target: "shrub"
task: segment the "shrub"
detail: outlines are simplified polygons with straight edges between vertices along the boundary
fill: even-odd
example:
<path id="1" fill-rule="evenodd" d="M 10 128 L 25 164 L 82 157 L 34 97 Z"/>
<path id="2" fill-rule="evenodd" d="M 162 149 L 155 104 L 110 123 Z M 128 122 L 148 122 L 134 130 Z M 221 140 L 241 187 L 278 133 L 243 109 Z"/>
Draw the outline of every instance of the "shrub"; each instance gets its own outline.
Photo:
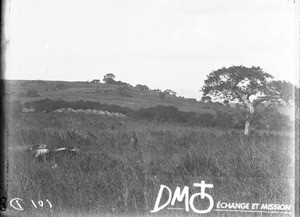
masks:
<path id="1" fill-rule="evenodd" d="M 213 118 L 214 120 L 214 116 L 212 114 L 208 113 L 203 113 L 199 115 L 198 114 L 196 121 L 197 119 L 197 123 L 201 126 L 210 127 L 208 126 L 212 126 L 214 125 Z"/>
<path id="2" fill-rule="evenodd" d="M 145 85 L 138 84 L 134 87 L 138 89 L 138 91 L 143 92 L 145 92 L 149 90 L 149 87 L 146 85 Z"/>
<path id="3" fill-rule="evenodd" d="M 165 96 L 166 98 L 166 93 L 164 92 L 159 92 L 159 98 L 162 100 L 164 100 Z"/>
<path id="4" fill-rule="evenodd" d="M 19 116 L 22 111 L 22 106 L 20 101 L 16 100 L 8 103 L 8 108 L 6 108 L 9 113 L 9 116 L 14 117 L 19 117 Z"/>
<path id="5" fill-rule="evenodd" d="M 98 79 L 94 79 L 90 82 L 93 83 L 100 83 L 100 80 Z"/>
<path id="6" fill-rule="evenodd" d="M 219 106 L 224 106 L 222 103 L 218 102 L 214 102 L 213 104 Z"/>
<path id="7" fill-rule="evenodd" d="M 120 96 L 127 97 L 131 97 L 130 93 L 128 92 L 130 92 L 130 88 L 127 86 L 121 86 L 123 87 L 119 87 L 117 90 L 117 92 Z"/>
<path id="8" fill-rule="evenodd" d="M 131 86 L 131 85 L 125 82 L 120 81 L 116 81 L 115 84 L 118 85 L 123 85 L 128 87 Z"/>
<path id="9" fill-rule="evenodd" d="M 39 92 L 35 90 L 27 90 L 26 95 L 25 93 L 25 97 L 36 97 L 41 96 L 37 93 Z"/>
<path id="10" fill-rule="evenodd" d="M 234 126 L 234 119 L 232 114 L 225 112 L 223 112 L 219 110 L 217 110 L 215 120 L 214 118 L 215 125 L 220 127 L 223 128 L 227 129 L 235 127 Z"/>
<path id="11" fill-rule="evenodd" d="M 66 89 L 67 87 L 68 86 L 62 83 L 61 84 L 57 84 L 56 87 L 59 89 Z"/>
<path id="12" fill-rule="evenodd" d="M 267 125 L 270 130 L 274 130 L 278 131 L 284 129 L 289 129 L 291 126 L 291 122 L 288 116 L 278 113 L 276 114 L 270 114 L 266 117 L 266 121 L 265 121 Z"/>
<path id="13" fill-rule="evenodd" d="M 234 119 L 234 128 L 239 129 L 244 129 L 245 125 L 245 118 L 246 112 L 244 111 L 236 113 L 235 112 Z"/>
<path id="14" fill-rule="evenodd" d="M 137 116 L 142 119 L 151 120 L 149 121 L 156 120 L 162 122 L 172 122 L 176 121 L 176 118 L 178 114 L 178 108 L 171 106 L 155 106 L 157 107 L 147 108 L 143 108 L 138 110 L 137 112 Z"/>
<path id="15" fill-rule="evenodd" d="M 276 131 L 290 128 L 292 124 L 289 117 L 279 112 L 276 106 L 272 105 L 270 105 L 266 107 L 261 107 L 261 110 L 256 115 L 254 120 L 259 129 L 265 129 L 276 130 Z"/>

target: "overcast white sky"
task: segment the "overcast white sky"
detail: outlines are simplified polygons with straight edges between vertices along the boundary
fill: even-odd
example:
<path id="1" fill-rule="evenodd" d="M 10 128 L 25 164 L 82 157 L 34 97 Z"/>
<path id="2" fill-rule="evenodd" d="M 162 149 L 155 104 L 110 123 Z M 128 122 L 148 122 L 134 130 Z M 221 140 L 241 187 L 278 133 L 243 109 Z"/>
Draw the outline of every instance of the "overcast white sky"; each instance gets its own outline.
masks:
<path id="1" fill-rule="evenodd" d="M 6 79 L 28 79 L 82 81 L 92 80 L 97 78 L 102 80 L 105 74 L 112 73 L 116 75 L 116 80 L 124 81 L 133 85 L 140 84 L 145 84 L 154 89 L 172 89 L 180 95 L 199 99 L 201 95 L 199 91 L 207 74 L 224 66 L 228 67 L 233 65 L 260 66 L 267 72 L 282 80 L 295 81 L 296 50 L 295 45 L 296 38 L 295 21 L 295 5 L 292 0 L 149 0 L 11 0 L 7 32 L 10 38 L 8 55 Z"/>

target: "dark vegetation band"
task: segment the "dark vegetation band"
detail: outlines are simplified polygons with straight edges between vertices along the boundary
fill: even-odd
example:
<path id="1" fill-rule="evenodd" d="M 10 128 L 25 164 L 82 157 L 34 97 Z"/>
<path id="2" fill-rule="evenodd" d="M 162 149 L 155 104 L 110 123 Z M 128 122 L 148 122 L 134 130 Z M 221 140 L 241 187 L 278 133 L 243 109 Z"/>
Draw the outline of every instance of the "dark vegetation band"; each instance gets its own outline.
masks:
<path id="1" fill-rule="evenodd" d="M 237 109 L 237 111 L 233 112 L 222 111 L 219 109 L 214 109 L 214 113 L 203 113 L 199 114 L 192 112 L 179 111 L 178 107 L 172 106 L 161 106 L 163 105 L 147 108 L 141 108 L 137 110 L 117 105 L 90 101 L 85 101 L 81 100 L 77 101 L 52 100 L 48 98 L 36 101 L 26 102 L 24 106 L 26 108 L 33 108 L 35 112 L 52 112 L 58 109 L 66 108 L 79 109 L 94 109 L 111 112 L 112 113 L 120 113 L 134 120 L 138 120 L 155 121 L 165 123 L 179 123 L 191 126 L 218 127 L 225 129 L 243 129 L 245 122 L 245 115 L 246 111 L 242 108 Z M 288 130 L 292 128 L 292 123 L 289 117 L 281 113 L 271 104 L 267 106 L 261 106 L 259 110 L 253 115 L 252 124 L 255 129 L 282 130 Z M 15 112 L 21 112 L 23 107 L 19 101 L 14 101 L 12 106 Z"/>

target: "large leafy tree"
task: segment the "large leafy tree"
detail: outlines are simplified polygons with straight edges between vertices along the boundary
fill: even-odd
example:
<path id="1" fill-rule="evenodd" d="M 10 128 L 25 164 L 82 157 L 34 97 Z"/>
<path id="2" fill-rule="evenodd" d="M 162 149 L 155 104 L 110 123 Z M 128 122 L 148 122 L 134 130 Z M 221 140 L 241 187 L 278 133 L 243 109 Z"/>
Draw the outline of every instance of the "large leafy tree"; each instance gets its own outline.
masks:
<path id="1" fill-rule="evenodd" d="M 293 97 L 293 86 L 291 83 L 283 81 L 277 81 L 273 80 L 273 76 L 263 71 L 263 69 L 259 67 L 253 67 L 249 68 L 242 66 L 234 66 L 227 68 L 224 67 L 215 71 L 213 71 L 208 75 L 202 90 L 204 96 L 209 95 L 213 96 L 219 99 L 225 99 L 231 101 L 238 101 L 247 109 L 244 134 L 249 135 L 251 128 L 251 122 L 256 108 L 260 103 L 265 102 L 278 103 L 280 104 L 285 103 L 289 104 Z"/>

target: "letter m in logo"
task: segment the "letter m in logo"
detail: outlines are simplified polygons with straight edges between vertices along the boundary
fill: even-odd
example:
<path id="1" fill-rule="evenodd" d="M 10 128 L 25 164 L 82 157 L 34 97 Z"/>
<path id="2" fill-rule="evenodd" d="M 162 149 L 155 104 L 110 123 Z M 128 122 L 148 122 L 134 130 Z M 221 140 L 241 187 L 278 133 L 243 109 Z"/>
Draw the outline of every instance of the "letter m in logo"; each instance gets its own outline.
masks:
<path id="1" fill-rule="evenodd" d="M 177 187 L 175 191 L 171 202 L 171 206 L 175 206 L 174 205 L 176 201 L 176 200 L 180 202 L 182 202 L 185 197 L 185 209 L 188 213 L 189 211 L 189 188 L 186 186 L 185 186 L 182 191 L 181 193 L 180 188 L 181 187 Z"/>

